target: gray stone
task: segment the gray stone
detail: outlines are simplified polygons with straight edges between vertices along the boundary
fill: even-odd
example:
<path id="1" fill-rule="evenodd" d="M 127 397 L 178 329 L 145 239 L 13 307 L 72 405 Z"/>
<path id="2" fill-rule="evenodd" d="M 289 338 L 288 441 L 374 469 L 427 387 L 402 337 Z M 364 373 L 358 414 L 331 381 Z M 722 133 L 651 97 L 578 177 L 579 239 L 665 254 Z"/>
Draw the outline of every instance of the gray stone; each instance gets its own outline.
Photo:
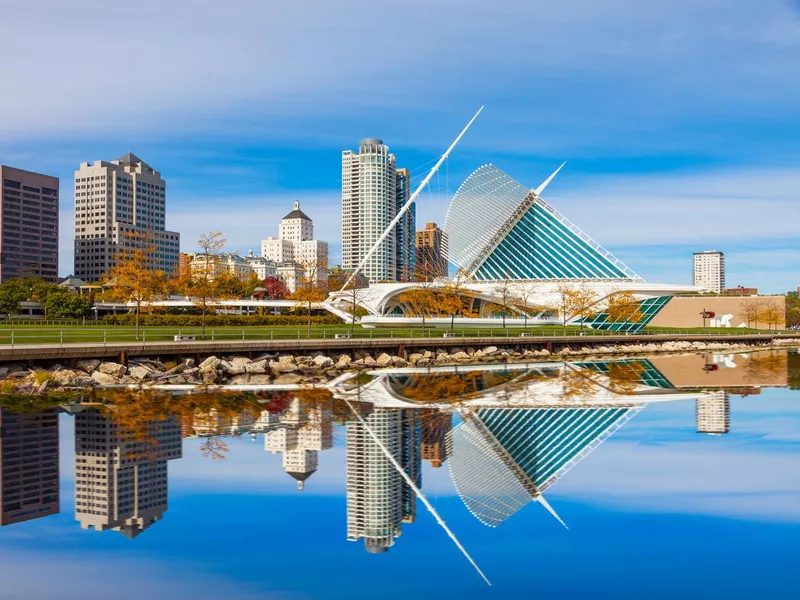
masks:
<path id="1" fill-rule="evenodd" d="M 423 355 L 420 353 L 412 353 L 408 358 L 408 362 L 412 364 L 412 365 L 416 365 L 417 364 L 419 360 L 423 358 Z"/>
<path id="2" fill-rule="evenodd" d="M 265 374 L 267 371 L 267 361 L 265 360 L 255 362 L 251 362 L 245 365 L 245 372 L 255 374 Z"/>
<path id="3" fill-rule="evenodd" d="M 201 362 L 199 366 L 201 370 L 215 370 L 219 366 L 221 362 L 219 358 L 215 356 L 211 356 Z"/>
<path id="4" fill-rule="evenodd" d="M 183 360 L 182 364 L 188 369 L 195 367 L 196 362 L 194 358 L 187 358 Z"/>
<path id="5" fill-rule="evenodd" d="M 318 355 L 312 361 L 317 367 L 323 369 L 333 367 L 334 363 L 332 359 L 326 356 Z"/>
<path id="6" fill-rule="evenodd" d="M 351 364 L 352 360 L 350 356 L 346 354 L 341 354 L 337 359 L 337 365 L 340 364 L 348 365 Z"/>
<path id="7" fill-rule="evenodd" d="M 460 361 L 467 361 L 471 359 L 471 357 L 466 352 L 460 351 L 462 352 L 456 352 L 452 354 L 452 358 L 455 360 Z"/>
<path id="8" fill-rule="evenodd" d="M 127 374 L 139 382 L 145 379 L 151 374 L 150 370 L 141 365 L 136 365 L 131 367 Z"/>
<path id="9" fill-rule="evenodd" d="M 483 355 L 486 356 L 490 356 L 498 352 L 498 348 L 494 346 L 489 346 L 483 349 Z"/>
<path id="10" fill-rule="evenodd" d="M 543 349 L 539 351 L 539 355 L 544 357 L 552 355 L 550 351 L 546 349 Z"/>
<path id="11" fill-rule="evenodd" d="M 380 366 L 384 367 L 390 365 L 392 361 L 392 357 L 386 353 L 382 353 L 376 358 L 376 363 Z"/>
<path id="12" fill-rule="evenodd" d="M 362 360 L 364 365 L 367 366 L 373 367 L 378 365 L 377 361 L 369 355 L 366 355 Z"/>
<path id="13" fill-rule="evenodd" d="M 290 373 L 294 372 L 298 370 L 298 366 L 292 363 L 283 361 L 270 361 L 269 365 L 271 369 L 279 373 Z"/>
<path id="14" fill-rule="evenodd" d="M 98 370 L 91 374 L 92 379 L 99 385 L 115 385 L 119 381 L 111 375 L 110 375 Z"/>
<path id="15" fill-rule="evenodd" d="M 84 359 L 76 361 L 76 367 L 85 373 L 90 374 L 97 369 L 100 365 L 101 361 L 94 359 Z"/>
<path id="16" fill-rule="evenodd" d="M 233 357 L 235 358 L 231 358 L 229 362 L 233 365 L 238 366 L 244 366 L 252 362 L 250 358 L 244 357 Z"/>
<path id="17" fill-rule="evenodd" d="M 399 356 L 392 356 L 392 360 L 391 362 L 392 366 L 397 367 L 404 367 L 408 364 L 406 360 Z"/>
<path id="18" fill-rule="evenodd" d="M 81 381 L 85 376 L 84 372 L 78 373 L 72 370 L 63 369 L 52 373 L 52 380 L 54 384 L 62 386 L 69 386 L 74 385 Z"/>
<path id="19" fill-rule="evenodd" d="M 101 373 L 113 376 L 113 377 L 120 378 L 126 374 L 127 368 L 123 365 L 111 362 L 104 362 L 99 365 L 98 369 Z"/>
<path id="20" fill-rule="evenodd" d="M 296 360 L 294 356 L 290 355 L 281 355 L 278 360 L 278 362 L 291 364 L 295 364 Z"/>
<path id="21" fill-rule="evenodd" d="M 177 376 L 169 378 L 167 382 L 172 385 L 183 385 L 187 383 L 186 379 L 180 376 Z"/>

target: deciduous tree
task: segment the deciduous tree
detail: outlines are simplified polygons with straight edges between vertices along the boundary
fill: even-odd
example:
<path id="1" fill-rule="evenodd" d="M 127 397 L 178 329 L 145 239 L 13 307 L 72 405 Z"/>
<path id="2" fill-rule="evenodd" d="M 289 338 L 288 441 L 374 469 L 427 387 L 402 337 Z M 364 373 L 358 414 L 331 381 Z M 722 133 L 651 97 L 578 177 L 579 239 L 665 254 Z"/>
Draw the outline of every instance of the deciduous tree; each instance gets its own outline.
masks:
<path id="1" fill-rule="evenodd" d="M 645 317 L 640 304 L 636 299 L 631 291 L 627 290 L 617 292 L 613 293 L 608 297 L 606 310 L 607 322 L 612 325 L 624 322 L 635 324 L 641 322 Z"/>
<path id="2" fill-rule="evenodd" d="M 108 286 L 107 296 L 111 299 L 120 302 L 133 303 L 136 317 L 135 325 L 137 340 L 140 332 L 140 318 L 142 306 L 151 302 L 164 293 L 166 288 L 166 280 L 164 272 L 156 268 L 152 257 L 156 249 L 152 242 L 151 236 L 134 232 L 126 235 L 125 239 L 130 245 L 120 249 L 115 256 L 115 264 L 106 275 L 105 282 Z"/>

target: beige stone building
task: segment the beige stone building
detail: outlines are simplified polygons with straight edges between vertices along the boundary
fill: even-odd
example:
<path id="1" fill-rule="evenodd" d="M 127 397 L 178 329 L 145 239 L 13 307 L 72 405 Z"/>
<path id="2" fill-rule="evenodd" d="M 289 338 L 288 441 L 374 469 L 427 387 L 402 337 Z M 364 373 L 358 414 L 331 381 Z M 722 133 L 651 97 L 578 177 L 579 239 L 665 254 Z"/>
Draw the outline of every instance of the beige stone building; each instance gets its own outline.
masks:
<path id="1" fill-rule="evenodd" d="M 0 165 L 0 284 L 12 278 L 39 277 L 47 281 L 56 282 L 58 278 L 59 198 L 59 178 Z"/>
<path id="2" fill-rule="evenodd" d="M 223 275 L 233 275 L 242 281 L 246 281 L 255 273 L 246 259 L 237 254 L 230 253 L 213 255 L 207 255 L 199 253 L 193 255 L 189 264 L 193 274 L 196 276 L 207 275 L 209 282 Z"/>
<path id="3" fill-rule="evenodd" d="M 128 434 L 122 433 L 111 419 L 95 409 L 88 409 L 75 414 L 75 514 L 83 529 L 114 530 L 132 539 L 161 519 L 168 507 L 168 480 L 167 461 L 182 458 L 181 424 L 175 419 L 151 423 L 147 429 L 147 440 L 135 440 Z"/>
<path id="4" fill-rule="evenodd" d="M 177 271 L 179 262 L 180 234 L 166 230 L 166 183 L 161 174 L 131 152 L 113 161 L 83 162 L 75 173 L 75 196 L 74 239 L 75 251 L 74 276 L 91 283 L 99 279 L 112 268 L 118 251 L 144 244 L 155 249 L 152 253 L 152 268 L 171 275 Z"/>

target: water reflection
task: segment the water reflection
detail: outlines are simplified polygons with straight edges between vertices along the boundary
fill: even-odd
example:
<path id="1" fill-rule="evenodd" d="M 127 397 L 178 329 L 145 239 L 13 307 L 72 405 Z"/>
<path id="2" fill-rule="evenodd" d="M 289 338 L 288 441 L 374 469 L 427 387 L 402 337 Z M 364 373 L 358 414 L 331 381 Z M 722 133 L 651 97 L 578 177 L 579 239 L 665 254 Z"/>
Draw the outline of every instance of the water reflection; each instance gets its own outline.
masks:
<path id="1" fill-rule="evenodd" d="M 417 488 L 424 490 L 422 461 L 434 468 L 446 467 L 459 497 L 475 518 L 490 528 L 501 525 L 530 503 L 538 504 L 561 520 L 544 496 L 548 490 L 648 405 L 662 402 L 695 401 L 695 423 L 685 423 L 700 434 L 723 435 L 732 431 L 730 394 L 751 395 L 764 386 L 797 385 L 798 354 L 771 351 L 751 354 L 661 357 L 612 361 L 566 362 L 431 369 L 403 369 L 346 375 L 324 387 L 225 394 L 215 390 L 179 396 L 155 391 L 121 390 L 79 399 L 7 397 L 0 399 L 0 495 L 2 499 L 2 525 L 10 525 L 59 513 L 59 472 L 58 413 L 67 412 L 75 421 L 75 517 L 82 529 L 113 530 L 133 539 L 162 519 L 168 509 L 168 462 L 182 458 L 184 440 L 191 439 L 206 459 L 224 460 L 232 450 L 231 439 L 247 436 L 280 458 L 282 469 L 303 491 L 319 468 L 319 455 L 334 447 L 335 432 L 344 432 L 347 540 L 362 541 L 367 553 L 385 553 L 417 518 Z"/>

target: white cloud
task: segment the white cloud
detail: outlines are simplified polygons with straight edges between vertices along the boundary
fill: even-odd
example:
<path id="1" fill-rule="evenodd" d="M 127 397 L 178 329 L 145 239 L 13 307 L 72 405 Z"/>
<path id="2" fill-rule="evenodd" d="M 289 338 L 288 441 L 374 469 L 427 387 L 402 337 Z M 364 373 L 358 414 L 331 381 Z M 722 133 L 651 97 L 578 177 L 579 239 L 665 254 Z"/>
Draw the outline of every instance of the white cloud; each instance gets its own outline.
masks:
<path id="1" fill-rule="evenodd" d="M 192 128 L 225 131 L 242 116 L 241 106 L 248 106 L 253 119 L 246 128 L 263 130 L 255 120 L 268 120 L 270 133 L 290 134 L 293 126 L 282 118 L 300 113 L 327 116 L 355 115 L 373 109 L 446 107 L 484 97 L 502 103 L 521 96 L 508 93 L 509 87 L 522 86 L 532 108 L 524 115 L 500 112 L 511 123 L 574 125 L 581 114 L 608 132 L 607 111 L 622 108 L 643 118 L 626 126 L 646 130 L 646 121 L 699 110 L 724 114 L 734 108 L 781 104 L 797 89 L 796 70 L 800 25 L 787 3 L 777 0 L 732 5 L 722 0 L 675 0 L 659 3 L 616 0 L 600 4 L 587 0 L 549 0 L 534 2 L 464 0 L 456 6 L 445 0 L 412 0 L 402 3 L 377 3 L 364 1 L 279 3 L 275 0 L 240 0 L 224 5 L 206 0 L 142 0 L 135 5 L 115 4 L 100 11 L 87 0 L 77 0 L 66 5 L 56 0 L 32 0 L 4 6 L 4 19 L 20 26 L 8 29 L 0 40 L 0 54 L 16 57 L 4 65 L 4 81 L 13 81 L 0 99 L 5 134 L 49 136 L 61 132 L 102 131 L 107 134 Z M 573 81 L 587 93 L 535 94 L 536 88 L 557 90 L 561 81 Z"/>

